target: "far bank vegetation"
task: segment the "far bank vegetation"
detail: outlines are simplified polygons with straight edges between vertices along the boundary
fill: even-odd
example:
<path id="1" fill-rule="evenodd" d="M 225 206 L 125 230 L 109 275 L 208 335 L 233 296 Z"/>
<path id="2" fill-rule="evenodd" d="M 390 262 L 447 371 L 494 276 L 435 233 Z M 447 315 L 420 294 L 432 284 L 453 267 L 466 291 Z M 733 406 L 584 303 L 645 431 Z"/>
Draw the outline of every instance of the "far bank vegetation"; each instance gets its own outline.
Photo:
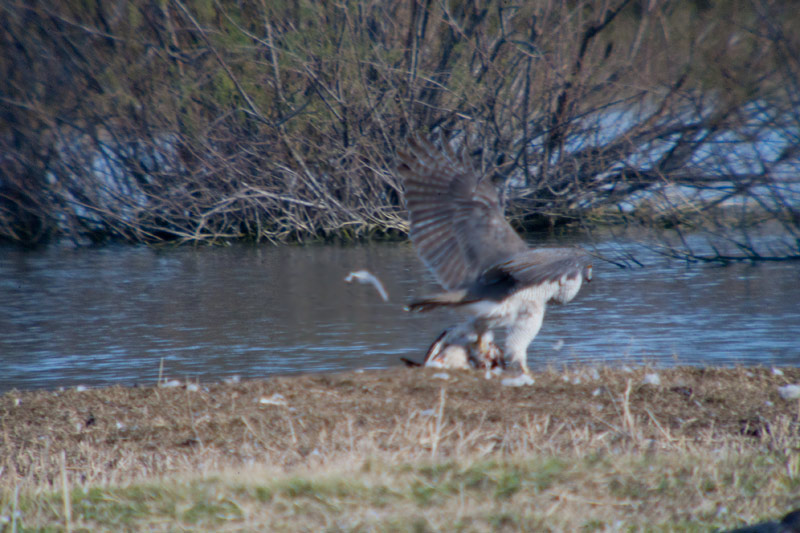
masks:
<path id="1" fill-rule="evenodd" d="M 327 2 L 241 2 L 198 0 L 5 3 L 0 12 L 0 239 L 30 245 L 63 237 L 78 242 L 223 242 L 235 239 L 280 242 L 394 237 L 406 231 L 401 187 L 393 173 L 395 150 L 415 131 L 454 142 L 505 191 L 516 226 L 533 229 L 568 223 L 590 228 L 608 224 L 641 226 L 662 236 L 667 252 L 690 258 L 782 258 L 800 256 L 800 142 L 800 14 L 790 1 L 734 0 L 729 2 L 645 0 L 576 1 L 422 0 Z M 766 223 L 779 238 L 766 245 L 753 239 Z M 698 248 L 684 234 L 702 231 L 712 245 Z"/>

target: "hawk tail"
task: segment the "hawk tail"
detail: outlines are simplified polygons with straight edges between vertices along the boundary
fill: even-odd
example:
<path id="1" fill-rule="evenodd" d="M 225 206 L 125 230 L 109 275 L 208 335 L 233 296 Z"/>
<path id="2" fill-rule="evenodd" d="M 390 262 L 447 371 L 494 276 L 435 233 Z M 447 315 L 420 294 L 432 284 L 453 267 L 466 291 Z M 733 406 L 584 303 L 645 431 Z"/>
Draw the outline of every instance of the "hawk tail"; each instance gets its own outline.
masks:
<path id="1" fill-rule="evenodd" d="M 464 289 L 457 291 L 453 291 L 440 293 L 411 302 L 406 308 L 410 312 L 425 312 L 439 307 L 458 306 L 463 305 L 470 302 L 465 300 L 466 292 Z"/>

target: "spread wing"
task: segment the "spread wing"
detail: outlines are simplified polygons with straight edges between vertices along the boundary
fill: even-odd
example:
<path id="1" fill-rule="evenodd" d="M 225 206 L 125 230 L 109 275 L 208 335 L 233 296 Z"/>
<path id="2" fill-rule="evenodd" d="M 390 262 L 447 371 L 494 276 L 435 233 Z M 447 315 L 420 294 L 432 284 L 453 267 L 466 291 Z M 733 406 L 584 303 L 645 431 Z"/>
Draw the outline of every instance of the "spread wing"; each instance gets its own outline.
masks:
<path id="1" fill-rule="evenodd" d="M 499 301 L 525 288 L 550 283 L 560 283 L 566 280 L 591 279 L 591 257 L 584 250 L 577 248 L 542 248 L 527 250 L 491 267 L 481 274 L 476 283 L 468 290 L 464 301 L 486 298 Z"/>
<path id="2" fill-rule="evenodd" d="M 482 274 L 480 281 L 484 283 L 490 283 L 492 279 L 510 277 L 514 279 L 520 288 L 550 282 L 558 281 L 564 277 L 568 279 L 574 279 L 584 275 L 587 268 L 591 263 L 591 257 L 583 250 L 579 248 L 540 248 L 530 250 L 517 254 L 510 259 L 494 266 Z"/>
<path id="3" fill-rule="evenodd" d="M 408 151 L 398 151 L 399 160 L 398 173 L 404 181 L 410 221 L 410 237 L 419 255 L 445 289 L 451 290 L 472 285 L 482 273 L 492 266 L 528 249 L 524 242 L 505 219 L 495 187 L 487 180 L 481 178 L 445 144 L 444 153 L 437 150 L 429 141 L 419 138 L 408 138 Z"/>

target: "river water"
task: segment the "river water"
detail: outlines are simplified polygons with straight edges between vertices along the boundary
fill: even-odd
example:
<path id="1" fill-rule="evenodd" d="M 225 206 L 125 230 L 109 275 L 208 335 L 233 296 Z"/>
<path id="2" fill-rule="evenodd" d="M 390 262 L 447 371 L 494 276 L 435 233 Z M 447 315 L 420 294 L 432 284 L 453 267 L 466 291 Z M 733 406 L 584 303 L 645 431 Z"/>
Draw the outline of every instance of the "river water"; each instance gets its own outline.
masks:
<path id="1" fill-rule="evenodd" d="M 212 382 L 235 376 L 245 379 L 280 374 L 399 366 L 401 356 L 420 360 L 429 344 L 445 327 L 460 320 L 452 310 L 413 315 L 403 311 L 404 303 L 437 287 L 408 244 L 345 246 L 274 247 L 270 245 L 163 249 L 115 246 L 98 249 L 51 247 L 34 251 L 0 247 L 0 390 L 154 383 L 160 374 L 172 379 Z M 550 305 L 541 332 L 528 350 L 531 368 L 579 364 L 729 365 L 733 364 L 800 365 L 800 264 L 788 262 L 687 267 L 641 250 L 635 251 L 642 268 L 621 268 L 598 259 L 594 265 L 595 279 L 567 306 Z M 391 301 L 383 302 L 371 286 L 344 283 L 349 271 L 369 269 L 384 282 Z M 609 242 L 593 246 L 591 250 L 607 255 L 618 254 L 625 244 Z"/>

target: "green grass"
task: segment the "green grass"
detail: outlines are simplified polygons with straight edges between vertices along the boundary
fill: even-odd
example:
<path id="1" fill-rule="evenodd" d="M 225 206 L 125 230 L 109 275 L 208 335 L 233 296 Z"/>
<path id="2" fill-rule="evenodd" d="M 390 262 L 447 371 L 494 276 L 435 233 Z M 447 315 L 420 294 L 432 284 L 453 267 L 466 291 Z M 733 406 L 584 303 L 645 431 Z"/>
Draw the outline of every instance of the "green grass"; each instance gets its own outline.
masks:
<path id="1" fill-rule="evenodd" d="M 303 473 L 277 474 L 262 466 L 246 472 L 224 472 L 120 486 L 93 486 L 71 490 L 71 526 L 73 530 L 183 530 L 200 531 L 230 529 L 284 531 L 524 531 L 703 531 L 740 525 L 746 520 L 774 518 L 788 507 L 796 496 L 797 480 L 787 468 L 786 460 L 779 452 L 741 454 L 728 450 L 713 454 L 668 452 L 661 454 L 633 451 L 603 457 L 542 457 L 406 462 L 398 465 L 370 458 L 369 465 L 334 465 Z M 19 494 L 16 530 L 59 531 L 65 523 L 61 492 Z M 12 505 L 9 494 L 3 494 L 0 510 L 8 529 Z"/>

